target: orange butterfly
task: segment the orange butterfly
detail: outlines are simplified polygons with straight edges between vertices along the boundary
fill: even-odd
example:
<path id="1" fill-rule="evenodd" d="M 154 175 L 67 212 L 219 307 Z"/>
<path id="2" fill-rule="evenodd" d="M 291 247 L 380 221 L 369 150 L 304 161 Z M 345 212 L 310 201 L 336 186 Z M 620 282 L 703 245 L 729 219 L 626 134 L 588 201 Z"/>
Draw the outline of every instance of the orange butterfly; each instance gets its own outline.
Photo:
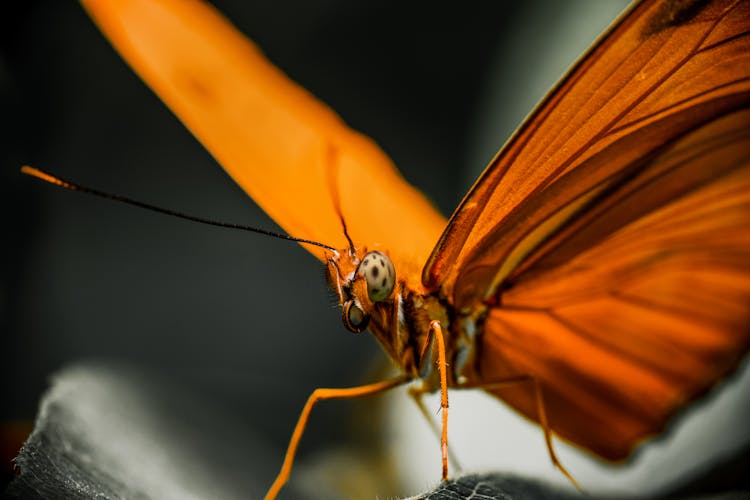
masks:
<path id="1" fill-rule="evenodd" d="M 83 1 L 87 9 L 121 54 L 252 198 L 292 236 L 322 242 L 330 248 L 305 246 L 326 265 L 329 282 L 341 302 L 343 324 L 356 333 L 368 328 L 404 373 L 399 378 L 349 389 L 316 390 L 302 412 L 279 476 L 268 494 L 273 498 L 288 478 L 294 454 L 312 406 L 321 399 L 358 397 L 380 392 L 414 379 L 424 381 L 414 394 L 441 390 L 443 477 L 447 476 L 448 388 L 484 388 L 542 426 L 554 461 L 550 432 L 609 460 L 623 459 L 641 440 L 660 431 L 673 414 L 737 367 L 750 341 L 750 1 L 645 1 L 635 6 L 558 85 L 495 158 L 463 200 L 447 224 L 422 195 L 404 181 L 384 154 L 369 140 L 347 128 L 336 115 L 290 81 L 224 19 L 203 3 L 174 0 Z"/>

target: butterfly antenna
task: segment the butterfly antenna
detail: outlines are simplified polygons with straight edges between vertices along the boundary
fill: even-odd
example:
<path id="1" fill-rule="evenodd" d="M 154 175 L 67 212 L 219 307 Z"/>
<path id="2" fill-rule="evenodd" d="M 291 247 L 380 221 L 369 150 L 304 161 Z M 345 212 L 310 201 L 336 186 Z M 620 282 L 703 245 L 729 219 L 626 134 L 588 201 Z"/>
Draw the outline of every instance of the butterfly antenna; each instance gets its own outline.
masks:
<path id="1" fill-rule="evenodd" d="M 71 190 L 93 195 L 160 213 L 191 221 L 209 225 L 252 232 L 280 239 L 317 246 L 336 253 L 336 249 L 332 247 L 319 242 L 290 236 L 286 234 L 273 232 L 258 228 L 238 224 L 221 222 L 185 214 L 115 194 L 109 193 L 68 181 L 33 167 L 23 165 L 21 173 L 40 179 L 51 184 Z"/>
<path id="2" fill-rule="evenodd" d="M 352 240 L 348 232 L 345 220 L 342 214 L 339 212 L 339 217 L 341 222 L 344 234 L 348 242 L 350 256 L 354 257 L 356 254 L 355 248 Z"/>
<path id="3" fill-rule="evenodd" d="M 341 221 L 343 232 L 348 242 L 350 256 L 354 257 L 356 253 L 354 244 L 348 232 L 342 210 L 341 211 L 339 192 L 337 183 L 338 163 L 336 160 L 337 151 L 333 146 L 329 144 L 326 150 L 326 163 L 329 167 L 327 171 L 328 175 L 328 185 L 330 197 L 336 213 Z"/>

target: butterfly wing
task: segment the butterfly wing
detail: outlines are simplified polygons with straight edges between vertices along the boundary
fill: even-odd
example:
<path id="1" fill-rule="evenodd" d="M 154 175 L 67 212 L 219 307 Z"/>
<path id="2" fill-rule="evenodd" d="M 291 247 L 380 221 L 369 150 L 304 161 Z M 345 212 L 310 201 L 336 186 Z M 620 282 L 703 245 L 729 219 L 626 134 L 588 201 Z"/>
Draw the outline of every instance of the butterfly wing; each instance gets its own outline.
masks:
<path id="1" fill-rule="evenodd" d="M 582 229 L 581 239 L 598 231 L 596 226 L 615 221 L 627 211 L 638 211 L 680 184 L 691 183 L 691 189 L 668 203 L 655 203 L 651 211 L 611 232 L 600 244 L 572 253 L 576 238 L 559 246 L 560 253 L 531 267 L 502 295 L 503 307 L 493 308 L 486 319 L 481 374 L 489 380 L 520 374 L 533 374 L 542 384 L 551 428 L 567 439 L 610 459 L 624 459 L 641 439 L 662 429 L 670 416 L 684 404 L 701 394 L 735 367 L 750 346 L 750 151 L 750 113 L 745 111 L 705 126 L 658 158 L 666 172 L 607 210 Z M 533 419 L 536 415 L 532 396 L 526 388 L 494 392 Z"/>
<path id="2" fill-rule="evenodd" d="M 423 281 L 428 287 L 446 290 L 459 308 L 490 297 L 507 277 L 556 231 L 614 188 L 623 178 L 644 167 L 643 160 L 696 127 L 747 103 L 748 81 L 747 9 L 747 2 L 682 2 L 646 1 L 633 10 L 565 78 L 495 158 L 458 207 L 423 271 Z M 678 13 L 671 9 L 682 5 Z"/>
<path id="3" fill-rule="evenodd" d="M 349 129 L 337 115 L 302 88 L 292 82 L 222 16 L 205 2 L 176 0 L 84 0 L 83 4 L 102 31 L 128 63 L 170 108 L 244 190 L 282 227 L 292 236 L 314 240 L 339 248 L 347 247 L 338 213 L 342 212 L 353 240 L 388 248 L 395 262 L 417 259 L 424 263 L 446 222 L 420 192 L 404 181 L 387 156 L 369 139 Z M 324 251 L 315 247 L 307 248 L 320 259 Z"/>
<path id="4" fill-rule="evenodd" d="M 462 202 L 422 273 L 426 287 L 443 291 L 461 312 L 488 308 L 474 383 L 490 382 L 520 374 L 534 375 L 542 384 L 551 428 L 563 437 L 608 459 L 625 458 L 640 439 L 661 429 L 668 417 L 735 367 L 750 345 L 750 88 L 750 2 L 725 1 L 697 2 L 644 1 L 633 9 L 579 62 L 492 162 Z M 522 387 L 493 392 L 534 420 L 537 416 L 529 389 Z"/>

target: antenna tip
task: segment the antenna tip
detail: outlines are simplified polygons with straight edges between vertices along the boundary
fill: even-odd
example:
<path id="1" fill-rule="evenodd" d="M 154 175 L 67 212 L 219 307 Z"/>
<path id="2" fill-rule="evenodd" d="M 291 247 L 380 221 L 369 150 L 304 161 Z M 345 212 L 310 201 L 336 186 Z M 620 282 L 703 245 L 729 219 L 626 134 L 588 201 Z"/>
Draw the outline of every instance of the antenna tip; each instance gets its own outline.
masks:
<path id="1" fill-rule="evenodd" d="M 60 179 L 38 169 L 27 165 L 23 165 L 20 170 L 21 173 L 27 175 L 31 176 L 58 186 L 65 187 L 71 189 L 75 189 L 77 188 Z"/>

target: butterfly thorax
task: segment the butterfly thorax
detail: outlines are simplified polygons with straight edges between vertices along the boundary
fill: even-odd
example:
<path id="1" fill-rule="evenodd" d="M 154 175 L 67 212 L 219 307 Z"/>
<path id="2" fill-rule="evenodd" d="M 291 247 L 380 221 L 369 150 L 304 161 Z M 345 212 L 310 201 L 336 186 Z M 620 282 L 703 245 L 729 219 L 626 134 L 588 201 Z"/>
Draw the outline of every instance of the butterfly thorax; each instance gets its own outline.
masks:
<path id="1" fill-rule="evenodd" d="M 467 345 L 461 332 L 451 333 L 451 318 L 453 314 L 449 305 L 436 294 L 428 292 L 418 284 L 409 282 L 409 269 L 396 270 L 386 252 L 360 249 L 353 252 L 347 249 L 334 255 L 327 261 L 326 274 L 329 285 L 336 294 L 342 310 L 342 321 L 350 331 L 358 333 L 367 329 L 372 333 L 399 369 L 412 377 L 422 379 L 428 391 L 439 388 L 434 341 L 429 335 L 430 321 L 439 320 L 445 332 L 446 356 L 449 361 L 467 359 Z M 448 370 L 449 385 L 459 384 L 462 377 L 460 371 Z"/>

